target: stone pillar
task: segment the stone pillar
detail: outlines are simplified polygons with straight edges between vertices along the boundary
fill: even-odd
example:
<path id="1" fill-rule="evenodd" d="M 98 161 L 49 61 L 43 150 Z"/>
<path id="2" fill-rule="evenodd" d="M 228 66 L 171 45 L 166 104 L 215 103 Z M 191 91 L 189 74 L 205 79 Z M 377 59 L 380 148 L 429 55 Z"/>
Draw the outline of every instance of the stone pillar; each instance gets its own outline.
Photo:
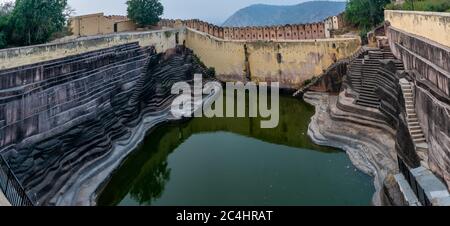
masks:
<path id="1" fill-rule="evenodd" d="M 297 26 L 298 28 L 299 35 L 298 38 L 300 40 L 305 40 L 306 38 L 306 34 L 305 25 L 302 24 Z"/>
<path id="2" fill-rule="evenodd" d="M 272 26 L 268 29 L 270 30 L 270 40 L 274 41 L 277 40 L 277 31 L 276 27 Z"/>
<path id="3" fill-rule="evenodd" d="M 277 29 L 277 40 L 285 40 L 285 33 L 284 26 L 279 26 L 275 29 Z"/>
<path id="4" fill-rule="evenodd" d="M 285 35 L 285 39 L 288 40 L 292 40 L 292 35 L 293 37 L 292 31 L 292 27 L 291 25 L 287 25 L 285 26 L 284 27 Z"/>
<path id="5" fill-rule="evenodd" d="M 299 25 L 292 25 L 291 28 L 292 36 L 292 40 L 297 40 L 299 39 L 298 26 Z"/>
<path id="6" fill-rule="evenodd" d="M 325 24 L 321 22 L 317 24 L 318 26 L 318 36 L 319 34 L 318 38 L 322 38 L 320 39 L 326 38 L 325 31 Z"/>
<path id="7" fill-rule="evenodd" d="M 305 34 L 305 39 L 311 39 L 313 38 L 312 31 L 312 25 L 310 24 L 306 24 L 305 27 L 305 32 L 306 36 Z"/>

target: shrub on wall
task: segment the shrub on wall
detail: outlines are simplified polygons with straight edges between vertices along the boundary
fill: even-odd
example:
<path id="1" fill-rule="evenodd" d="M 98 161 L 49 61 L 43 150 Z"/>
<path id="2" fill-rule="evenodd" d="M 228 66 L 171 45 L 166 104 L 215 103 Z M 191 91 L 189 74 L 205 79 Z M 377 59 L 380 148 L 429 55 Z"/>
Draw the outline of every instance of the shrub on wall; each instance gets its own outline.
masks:
<path id="1" fill-rule="evenodd" d="M 7 40 L 8 23 L 11 12 L 14 6 L 15 5 L 11 2 L 7 2 L 7 3 L 0 4 L 0 49 L 6 47 L 8 43 Z"/>
<path id="2" fill-rule="evenodd" d="M 2 32 L 0 32 L 0 49 L 3 48 L 5 48 L 7 45 L 6 37 L 4 33 Z"/>
<path id="3" fill-rule="evenodd" d="M 450 12 L 450 1 L 448 0 L 408 0 L 401 4 L 396 4 L 392 3 L 386 6 L 386 9 L 395 10 L 401 10 L 420 11 L 424 11 L 445 12 Z"/>
<path id="4" fill-rule="evenodd" d="M 128 0 L 127 3 L 128 8 L 127 9 L 128 17 L 140 26 L 156 25 L 159 21 L 164 9 L 163 5 L 161 4 L 159 0 Z"/>
<path id="5" fill-rule="evenodd" d="M 350 0 L 346 6 L 345 17 L 348 22 L 358 27 L 363 30 L 369 30 L 374 27 L 380 24 L 384 19 L 384 7 L 392 1 L 390 0 Z"/>

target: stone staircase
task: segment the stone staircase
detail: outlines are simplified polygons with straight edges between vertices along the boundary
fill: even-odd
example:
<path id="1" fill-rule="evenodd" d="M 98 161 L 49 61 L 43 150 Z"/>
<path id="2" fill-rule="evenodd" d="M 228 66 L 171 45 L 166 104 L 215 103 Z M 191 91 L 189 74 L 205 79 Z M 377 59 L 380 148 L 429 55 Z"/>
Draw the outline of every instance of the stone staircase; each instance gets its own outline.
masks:
<path id="1" fill-rule="evenodd" d="M 399 80 L 405 101 L 406 113 L 406 118 L 409 130 L 415 146 L 416 152 L 421 159 L 421 163 L 423 166 L 428 168 L 428 147 L 425 136 L 423 132 L 422 128 L 418 120 L 415 108 L 414 101 L 414 96 L 411 83 L 404 78 Z"/>
<path id="2" fill-rule="evenodd" d="M 391 59 L 395 59 L 394 55 L 393 55 L 389 49 L 373 49 L 368 51 L 368 54 L 360 58 L 355 59 L 350 63 L 349 68 L 348 79 L 354 91 L 358 93 L 355 104 L 365 107 L 374 108 L 379 108 L 380 104 L 380 100 L 376 93 L 375 94 L 376 89 L 379 85 L 378 81 L 380 76 L 380 60 Z M 397 70 L 403 70 L 404 68 L 402 62 L 395 62 Z"/>

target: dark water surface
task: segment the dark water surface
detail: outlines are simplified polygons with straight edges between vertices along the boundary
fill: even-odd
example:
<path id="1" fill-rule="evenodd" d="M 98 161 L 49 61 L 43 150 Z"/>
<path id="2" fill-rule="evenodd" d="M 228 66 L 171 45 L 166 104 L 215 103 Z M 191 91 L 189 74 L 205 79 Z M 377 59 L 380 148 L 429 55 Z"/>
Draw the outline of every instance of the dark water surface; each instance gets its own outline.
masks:
<path id="1" fill-rule="evenodd" d="M 313 107 L 299 100 L 281 96 L 280 101 L 280 122 L 278 127 L 273 129 L 260 129 L 260 118 L 195 118 L 187 122 L 160 126 L 150 133 L 138 149 L 128 158 L 120 169 L 115 173 L 98 200 L 98 205 L 141 205 L 170 206 L 187 205 L 191 206 L 202 205 L 269 205 L 370 205 L 374 190 L 372 178 L 356 170 L 345 153 L 335 149 L 317 146 L 310 141 L 306 134 L 310 119 L 314 112 Z"/>

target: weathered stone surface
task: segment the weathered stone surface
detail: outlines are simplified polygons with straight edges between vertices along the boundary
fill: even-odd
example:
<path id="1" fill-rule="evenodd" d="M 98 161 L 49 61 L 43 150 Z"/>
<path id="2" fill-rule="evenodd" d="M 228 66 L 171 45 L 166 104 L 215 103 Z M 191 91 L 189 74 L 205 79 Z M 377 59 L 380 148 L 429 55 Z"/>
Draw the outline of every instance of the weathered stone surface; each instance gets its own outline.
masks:
<path id="1" fill-rule="evenodd" d="M 398 173 L 397 156 L 401 157 L 411 168 L 418 167 L 420 163 L 405 119 L 406 115 L 405 102 L 398 79 L 409 75 L 396 71 L 402 68 L 401 62 L 395 61 L 389 52 L 379 52 L 371 50 L 351 61 L 342 86 L 343 91 L 337 96 L 331 96 L 327 94 L 306 93 L 303 99 L 315 105 L 317 113 L 313 118 L 309 128 L 309 135 L 318 144 L 343 148 L 350 156 L 355 165 L 363 171 L 375 176 L 375 183 L 377 190 L 374 200 L 374 204 L 393 205 L 402 205 L 406 203 L 400 198 L 401 194 L 391 175 Z M 389 59 L 384 60 L 385 56 Z"/>
<path id="2" fill-rule="evenodd" d="M 4 195 L 2 191 L 0 191 L 0 206 L 10 206 L 10 204 Z"/>
<path id="3" fill-rule="evenodd" d="M 398 183 L 395 178 L 393 174 L 388 174 L 384 181 L 381 196 L 383 201 L 382 202 L 387 205 L 400 206 L 407 206 L 409 205 L 405 199 L 400 188 Z"/>
<path id="4" fill-rule="evenodd" d="M 4 84 L 6 89 L 2 90 L 5 98 L 0 100 L 5 105 L 0 105 L 6 123 L 2 128 L 2 142 L 3 154 L 21 183 L 38 205 L 89 205 L 95 203 L 95 193 L 110 174 L 143 138 L 150 128 L 171 119 L 169 111 L 171 101 L 175 96 L 170 93 L 172 85 L 179 81 L 191 81 L 195 72 L 206 74 L 204 69 L 194 60 L 190 51 L 182 48 L 158 55 L 150 48 L 141 49 L 136 43 L 113 48 L 96 52 L 23 67 L 16 70 L 6 70 L 0 72 L 8 75 L 9 82 Z M 28 123 L 28 117 L 35 117 Z"/>
<path id="5" fill-rule="evenodd" d="M 395 155 L 395 145 L 394 136 L 384 128 L 378 128 L 355 123 L 355 120 L 365 123 L 370 123 L 361 119 L 345 120 L 335 120 L 333 115 L 346 113 L 336 108 L 336 104 L 338 97 L 322 93 L 315 93 L 307 92 L 304 97 L 305 101 L 316 106 L 316 113 L 313 117 L 309 127 L 308 134 L 315 143 L 322 145 L 336 147 L 345 150 L 348 155 L 355 166 L 362 171 L 374 177 L 374 183 L 376 190 L 373 200 L 373 205 L 383 205 L 381 195 L 384 178 L 390 173 L 395 172 L 396 168 Z M 348 117 L 352 117 L 351 113 Z"/>
<path id="6" fill-rule="evenodd" d="M 419 119 L 422 124 L 423 129 L 429 145 L 428 162 L 430 169 L 446 182 L 448 187 L 450 184 L 450 98 L 442 92 L 434 88 L 432 84 L 426 80 L 417 79 L 415 92 L 416 94 L 416 107 Z"/>
<path id="7" fill-rule="evenodd" d="M 387 30 L 391 48 L 395 56 L 403 61 L 407 70 L 410 75 L 410 80 L 414 82 L 415 86 L 414 93 L 417 116 L 422 127 L 429 147 L 428 162 L 430 169 L 450 186 L 450 81 L 450 47 L 436 42 L 427 38 L 406 32 L 403 28 L 390 26 Z M 440 25 L 446 24 L 442 22 Z"/>

